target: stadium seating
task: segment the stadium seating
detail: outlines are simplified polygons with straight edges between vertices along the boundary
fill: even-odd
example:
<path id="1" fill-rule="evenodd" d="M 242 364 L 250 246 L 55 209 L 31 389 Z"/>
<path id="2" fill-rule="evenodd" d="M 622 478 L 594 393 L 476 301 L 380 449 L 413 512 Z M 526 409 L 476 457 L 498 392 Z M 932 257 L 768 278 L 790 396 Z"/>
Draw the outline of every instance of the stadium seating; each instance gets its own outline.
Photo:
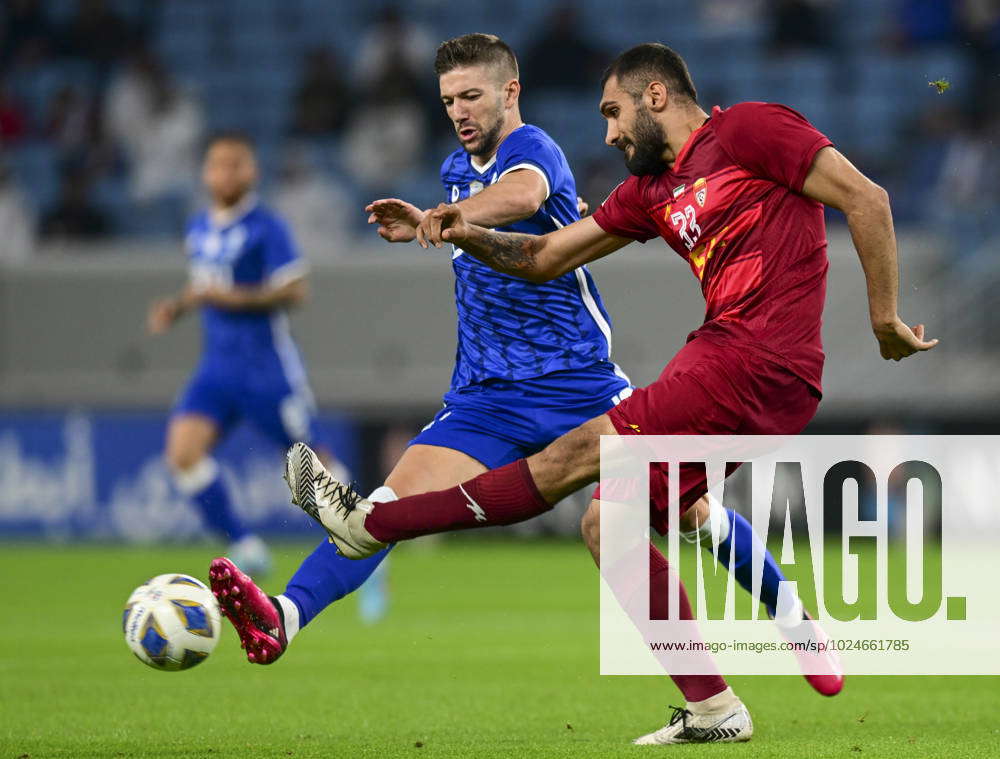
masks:
<path id="1" fill-rule="evenodd" d="M 607 23 L 607 5 L 596 0 L 585 0 L 578 7 L 589 38 L 611 52 L 642 39 L 657 38 L 675 46 L 688 60 L 706 105 L 751 99 L 784 102 L 800 110 L 843 147 L 873 156 L 897 141 L 934 94 L 925 82 L 944 77 L 957 84 L 969 81 L 968 64 L 953 47 L 900 53 L 880 44 L 892 34 L 894 5 L 888 0 L 844 0 L 835 51 L 777 54 L 768 48 L 768 27 L 762 15 L 723 25 L 712 10 L 727 4 L 706 4 L 693 14 L 689 4 L 673 1 L 629 0 L 616 6 L 614 24 Z M 260 142 L 265 180 L 274 174 L 290 121 L 290 107 L 304 52 L 319 45 L 330 46 L 347 62 L 382 3 L 330 3 L 323 0 L 187 0 L 162 4 L 153 22 L 153 46 L 174 76 L 201 99 L 208 129 L 240 127 Z M 531 0 L 465 4 L 460 15 L 443 0 L 420 0 L 407 6 L 407 20 L 434 30 L 434 36 L 451 36 L 477 29 L 497 31 L 521 50 L 531 43 L 530 30 L 541 24 L 547 12 Z M 593 98 L 554 92 L 526 92 L 525 117 L 548 129 L 563 146 L 572 164 L 580 165 L 603 151 L 603 125 L 595 111 L 596 81 Z M 87 96 L 94 96 L 101 84 L 89 64 L 59 59 L 22 74 L 15 73 L 7 80 L 34 125 L 41 124 L 53 94 L 68 83 Z M 57 184 L 55 148 L 36 138 L 7 148 L 4 153 L 34 203 L 41 208 L 53 199 Z M 125 231 L 163 230 L 163 223 L 138 224 L 121 176 L 99 180 L 94 197 L 118 221 L 130 220 Z M 424 193 L 434 180 L 441 150 L 428 144 L 424 164 L 430 182 L 419 182 Z M 56 23 L 69 19 L 76 4 L 70 0 L 57 0 L 46 5 Z M 144 18 L 141 3 L 119 0 L 113 7 L 133 20 Z M 323 167 L 339 175 L 341 184 L 352 185 L 337 160 L 328 160 Z M 832 107 L 836 96 L 847 95 L 851 108 Z"/>

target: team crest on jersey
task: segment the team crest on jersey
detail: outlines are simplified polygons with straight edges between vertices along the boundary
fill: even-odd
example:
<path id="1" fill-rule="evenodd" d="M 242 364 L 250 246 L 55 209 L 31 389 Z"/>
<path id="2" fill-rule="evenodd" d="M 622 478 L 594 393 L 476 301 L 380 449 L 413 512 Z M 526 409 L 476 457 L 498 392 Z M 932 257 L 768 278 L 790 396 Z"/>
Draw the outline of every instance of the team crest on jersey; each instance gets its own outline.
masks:
<path id="1" fill-rule="evenodd" d="M 675 199 L 681 196 L 684 192 L 687 186 L 683 184 L 674 188 L 672 192 L 673 196 Z"/>
<path id="2" fill-rule="evenodd" d="M 700 178 L 694 183 L 693 188 L 695 192 L 695 198 L 700 208 L 704 206 L 707 196 L 707 182 L 705 178 Z"/>
<path id="3" fill-rule="evenodd" d="M 469 191 L 470 197 L 474 196 L 480 192 L 484 189 L 484 185 L 481 181 L 475 180 L 470 183 L 469 187 Z"/>

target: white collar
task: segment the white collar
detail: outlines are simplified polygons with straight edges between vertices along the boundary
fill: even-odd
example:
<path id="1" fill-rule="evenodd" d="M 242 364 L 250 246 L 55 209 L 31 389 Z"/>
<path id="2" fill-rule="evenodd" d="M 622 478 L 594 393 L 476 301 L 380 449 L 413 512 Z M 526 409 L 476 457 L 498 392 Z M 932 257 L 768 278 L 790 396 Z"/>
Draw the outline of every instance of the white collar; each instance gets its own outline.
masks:
<path id="1" fill-rule="evenodd" d="M 258 203 L 258 195 L 254 192 L 249 192 L 239 201 L 232 207 L 225 209 L 209 209 L 209 217 L 212 225 L 220 229 L 231 225 L 255 208 Z"/>
<path id="2" fill-rule="evenodd" d="M 475 157 L 470 154 L 469 157 L 470 165 L 474 171 L 480 174 L 484 173 L 493 166 L 496 162 L 500 146 L 504 143 L 502 141 L 493 155 L 486 163 L 481 165 L 476 161 Z M 504 139 L 504 142 L 512 134 L 519 129 L 526 125 L 523 123 L 512 130 Z"/>
<path id="3" fill-rule="evenodd" d="M 480 174 L 484 173 L 496 163 L 497 157 L 497 153 L 493 153 L 495 154 L 483 165 L 478 164 L 475 158 L 471 154 L 469 157 L 470 164 L 474 171 Z"/>

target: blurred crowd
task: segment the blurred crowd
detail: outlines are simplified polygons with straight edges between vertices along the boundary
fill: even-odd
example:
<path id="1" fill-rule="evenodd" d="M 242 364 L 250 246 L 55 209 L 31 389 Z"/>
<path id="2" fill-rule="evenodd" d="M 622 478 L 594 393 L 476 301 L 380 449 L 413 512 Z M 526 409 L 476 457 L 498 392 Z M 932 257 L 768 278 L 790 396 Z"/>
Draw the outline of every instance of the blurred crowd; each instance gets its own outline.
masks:
<path id="1" fill-rule="evenodd" d="M 200 198 L 197 167 L 200 147 L 208 131 L 237 128 L 258 141 L 266 197 L 290 218 L 305 246 L 316 256 L 348 256 L 352 240 L 364 232 L 363 204 L 376 196 L 397 195 L 427 206 L 439 200 L 438 165 L 456 143 L 438 102 L 431 62 L 440 39 L 469 31 L 495 31 L 513 44 L 521 61 L 524 118 L 550 131 L 567 152 L 582 194 L 594 205 L 623 177 L 620 156 L 602 146 L 603 126 L 595 108 L 600 70 L 619 49 L 652 38 L 668 43 L 688 58 L 704 107 L 753 99 L 784 101 L 803 111 L 867 172 L 890 190 L 899 223 L 925 225 L 946 241 L 946 261 L 973 271 L 992 264 L 981 252 L 997 247 L 1000 168 L 995 142 L 1000 130 L 1000 0 L 708 0 L 695 4 L 660 0 L 624 0 L 612 8 L 595 0 L 555 6 L 512 0 L 501 8 L 423 0 L 400 5 L 312 0 L 52 0 L 4 0 L 0 23 L 0 261 L 25 260 L 54 242 L 179 235 Z"/>

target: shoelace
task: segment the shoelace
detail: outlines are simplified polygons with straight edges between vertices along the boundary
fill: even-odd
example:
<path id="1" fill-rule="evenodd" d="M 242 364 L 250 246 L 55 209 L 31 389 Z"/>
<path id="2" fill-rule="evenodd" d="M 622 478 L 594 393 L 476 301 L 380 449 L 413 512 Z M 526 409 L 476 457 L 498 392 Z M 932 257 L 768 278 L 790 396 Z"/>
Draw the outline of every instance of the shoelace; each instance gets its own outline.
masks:
<path id="1" fill-rule="evenodd" d="M 324 498 L 332 500 L 335 505 L 335 511 L 343 510 L 347 514 L 354 510 L 361 496 L 351 484 L 345 485 L 321 474 L 317 474 L 315 481 Z"/>
<path id="2" fill-rule="evenodd" d="M 693 716 L 691 712 L 685 708 L 671 705 L 667 707 L 673 710 L 668 722 L 668 727 L 675 725 L 679 720 L 682 724 L 681 736 L 686 736 L 689 730 L 686 721 L 687 717 Z"/>

